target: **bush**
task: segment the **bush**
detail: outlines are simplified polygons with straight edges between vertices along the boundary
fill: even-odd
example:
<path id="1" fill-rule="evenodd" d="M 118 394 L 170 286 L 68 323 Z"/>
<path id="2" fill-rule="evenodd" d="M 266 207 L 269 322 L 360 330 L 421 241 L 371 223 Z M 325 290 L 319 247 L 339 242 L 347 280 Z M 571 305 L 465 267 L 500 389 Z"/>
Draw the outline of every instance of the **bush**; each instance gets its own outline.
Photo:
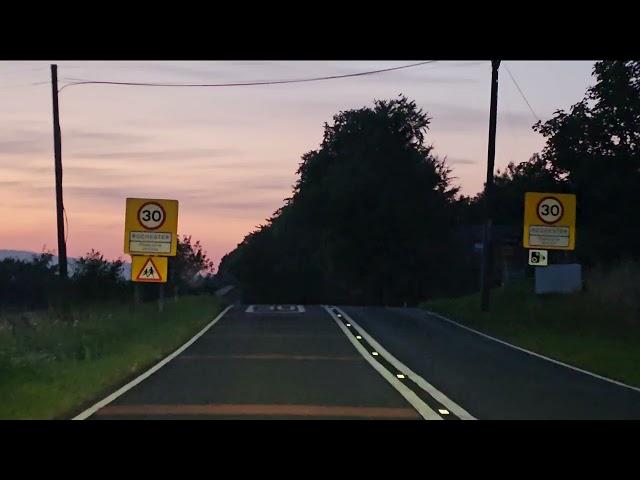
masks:
<path id="1" fill-rule="evenodd" d="M 76 270 L 71 280 L 71 285 L 74 295 L 80 300 L 104 300 L 121 298 L 126 296 L 130 290 L 128 283 L 122 277 L 122 273 L 124 262 L 122 259 L 111 261 L 106 260 L 100 252 L 93 249 L 85 256 L 79 258 L 76 264 Z"/>
<path id="2" fill-rule="evenodd" d="M 640 325 L 640 262 L 632 260 L 626 260 L 611 267 L 600 265 L 589 272 L 586 279 L 586 286 L 591 296 L 609 305 L 618 312 L 627 321 L 636 325 Z"/>
<path id="3" fill-rule="evenodd" d="M 56 295 L 57 279 L 55 266 L 51 266 L 52 253 L 44 252 L 39 255 L 35 255 L 31 261 L 20 260 L 9 258 L 0 261 L 0 307 L 12 309 L 27 309 L 44 308 L 48 306 L 52 297 Z"/>

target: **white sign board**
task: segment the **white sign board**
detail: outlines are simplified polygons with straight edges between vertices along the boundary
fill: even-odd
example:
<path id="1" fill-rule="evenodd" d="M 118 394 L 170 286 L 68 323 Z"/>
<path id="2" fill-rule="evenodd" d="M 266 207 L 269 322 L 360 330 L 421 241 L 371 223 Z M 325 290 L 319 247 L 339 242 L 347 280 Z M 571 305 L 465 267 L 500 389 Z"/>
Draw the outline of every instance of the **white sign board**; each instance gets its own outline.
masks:
<path id="1" fill-rule="evenodd" d="M 533 249 L 529 251 L 529 265 L 540 266 L 548 266 L 548 254 L 547 250 L 541 250 Z"/>

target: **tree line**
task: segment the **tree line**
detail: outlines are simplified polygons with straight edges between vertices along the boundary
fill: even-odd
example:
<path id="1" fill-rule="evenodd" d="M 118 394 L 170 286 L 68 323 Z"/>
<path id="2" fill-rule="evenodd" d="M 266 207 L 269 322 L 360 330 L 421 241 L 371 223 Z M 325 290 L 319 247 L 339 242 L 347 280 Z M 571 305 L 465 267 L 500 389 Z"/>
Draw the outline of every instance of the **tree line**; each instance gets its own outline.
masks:
<path id="1" fill-rule="evenodd" d="M 472 197 L 461 195 L 445 159 L 435 155 L 427 137 L 432 118 L 403 95 L 393 100 L 376 100 L 372 106 L 337 113 L 331 124 L 325 123 L 323 139 L 318 149 L 303 154 L 292 194 L 284 205 L 221 260 L 218 272 L 236 280 L 249 302 L 353 303 L 368 304 L 413 304 L 430 297 L 463 293 L 477 288 L 477 273 L 463 227 L 483 223 L 483 192 Z M 521 227 L 525 191 L 576 193 L 578 201 L 576 259 L 588 267 L 618 262 L 626 258 L 638 258 L 637 190 L 640 185 L 640 61 L 599 61 L 593 67 L 594 85 L 587 90 L 583 99 L 567 111 L 557 110 L 549 120 L 531 126 L 547 140 L 543 149 L 519 164 L 510 163 L 504 171 L 496 171 L 494 224 Z"/>
<path id="2" fill-rule="evenodd" d="M 112 261 L 106 259 L 100 251 L 92 249 L 86 254 L 78 258 L 75 264 L 73 274 L 65 282 L 58 276 L 58 265 L 53 264 L 53 252 L 46 251 L 34 256 L 30 261 L 8 258 L 0 261 L 0 308 L 21 310 L 49 308 L 64 309 L 64 305 L 100 301 L 116 300 L 133 301 L 133 286 L 131 281 L 123 276 L 124 260 L 120 258 Z M 177 242 L 177 253 L 175 257 L 169 257 L 168 274 L 168 282 L 164 284 L 166 295 L 196 294 L 206 292 L 212 293 L 218 285 L 213 275 L 214 264 L 199 241 L 193 241 L 191 236 L 183 235 Z M 141 300 L 148 301 L 158 297 L 158 284 L 140 284 Z"/>

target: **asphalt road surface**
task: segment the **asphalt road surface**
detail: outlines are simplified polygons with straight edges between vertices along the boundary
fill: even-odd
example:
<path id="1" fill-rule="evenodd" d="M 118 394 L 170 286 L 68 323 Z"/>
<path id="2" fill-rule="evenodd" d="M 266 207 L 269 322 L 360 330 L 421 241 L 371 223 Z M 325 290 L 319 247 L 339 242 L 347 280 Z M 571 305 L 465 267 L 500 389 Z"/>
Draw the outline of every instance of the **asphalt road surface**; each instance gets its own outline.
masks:
<path id="1" fill-rule="evenodd" d="M 640 419 L 640 392 L 614 384 L 522 352 L 463 329 L 419 310 L 375 307 L 351 307 L 235 305 L 195 342 L 157 371 L 92 414 L 91 419 L 372 419 L 399 420 L 520 419 Z"/>

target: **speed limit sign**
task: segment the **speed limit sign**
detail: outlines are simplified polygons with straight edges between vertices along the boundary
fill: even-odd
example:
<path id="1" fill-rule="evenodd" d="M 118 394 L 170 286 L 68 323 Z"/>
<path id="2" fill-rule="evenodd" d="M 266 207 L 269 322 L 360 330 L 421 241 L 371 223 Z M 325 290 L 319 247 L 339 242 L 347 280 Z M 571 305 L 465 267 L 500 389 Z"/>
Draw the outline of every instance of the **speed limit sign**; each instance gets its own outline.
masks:
<path id="1" fill-rule="evenodd" d="M 555 197 L 550 196 L 542 199 L 538 202 L 537 209 L 537 217 L 543 222 L 547 224 L 553 224 L 557 222 L 562 218 L 563 212 L 563 206 L 560 200 Z"/>
<path id="2" fill-rule="evenodd" d="M 575 244 L 576 196 L 572 194 L 525 192 L 523 247 L 530 249 L 538 248 L 562 250 L 575 250 Z"/>
<path id="3" fill-rule="evenodd" d="M 131 255 L 158 256 L 175 256 L 177 252 L 177 234 L 178 200 L 154 199 L 127 198 L 126 203 L 124 252 Z"/>
<path id="4" fill-rule="evenodd" d="M 166 215 L 164 208 L 158 203 L 153 202 L 149 202 L 142 205 L 138 211 L 138 219 L 141 225 L 147 229 L 151 230 L 155 230 L 161 227 L 165 221 Z"/>

